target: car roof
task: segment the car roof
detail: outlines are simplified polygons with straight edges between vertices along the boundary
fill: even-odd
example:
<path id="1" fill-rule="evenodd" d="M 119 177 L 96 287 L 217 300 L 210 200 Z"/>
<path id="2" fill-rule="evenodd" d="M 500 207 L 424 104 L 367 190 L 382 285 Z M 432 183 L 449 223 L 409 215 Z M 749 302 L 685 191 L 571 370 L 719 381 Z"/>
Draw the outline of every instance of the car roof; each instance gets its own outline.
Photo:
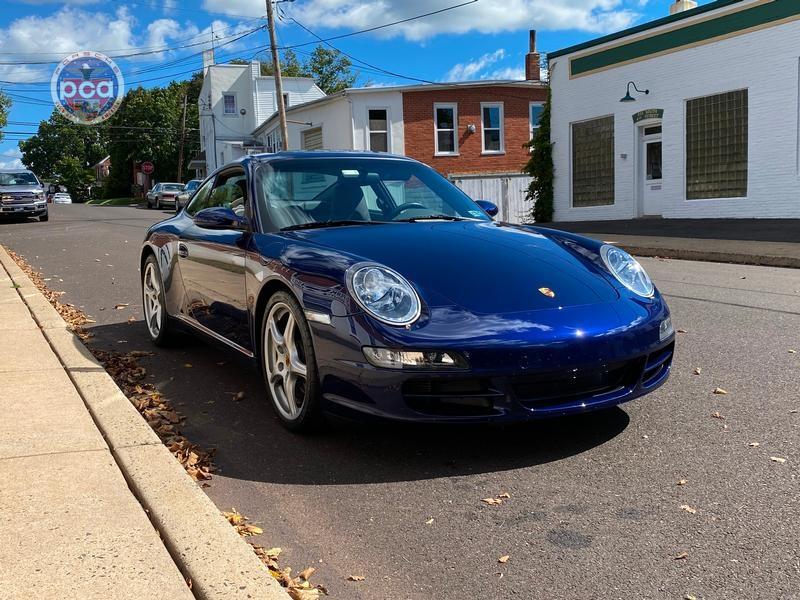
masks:
<path id="1" fill-rule="evenodd" d="M 275 153 L 266 153 L 251 155 L 250 158 L 260 161 L 266 161 L 278 158 L 353 158 L 365 158 L 391 160 L 400 160 L 412 162 L 417 162 L 406 156 L 367 151 L 341 150 L 302 150 L 300 151 L 283 151 Z"/>
<path id="2" fill-rule="evenodd" d="M 22 167 L 20 168 L 2 168 L 0 169 L 0 173 L 29 173 L 33 174 L 33 172 L 29 169 Z"/>

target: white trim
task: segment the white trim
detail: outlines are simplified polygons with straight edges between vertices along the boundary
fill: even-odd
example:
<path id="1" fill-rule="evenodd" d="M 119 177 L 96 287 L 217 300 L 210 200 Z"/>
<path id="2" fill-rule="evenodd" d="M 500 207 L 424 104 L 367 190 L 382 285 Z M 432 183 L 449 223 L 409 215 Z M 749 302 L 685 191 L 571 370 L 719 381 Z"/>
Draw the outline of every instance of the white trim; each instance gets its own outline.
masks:
<path id="1" fill-rule="evenodd" d="M 504 102 L 481 102 L 480 105 L 482 153 L 484 155 L 497 155 L 505 153 L 504 136 Z M 499 127 L 495 128 L 487 128 L 484 121 L 484 108 L 499 108 Z M 500 150 L 487 150 L 485 142 L 485 133 L 488 129 L 490 131 L 499 130 L 500 137 Z"/>
<path id="2" fill-rule="evenodd" d="M 222 98 L 222 115 L 225 117 L 239 117 L 238 109 L 239 107 L 237 93 L 234 91 L 226 91 L 221 94 Z M 225 107 L 225 96 L 231 96 L 234 100 L 234 112 L 226 112 Z"/>
<path id="3" fill-rule="evenodd" d="M 386 114 L 386 128 L 384 131 L 376 130 L 375 133 L 385 133 L 387 137 L 387 148 L 386 152 L 393 153 L 391 129 L 392 129 L 391 112 L 389 106 L 375 106 L 367 105 L 366 108 L 365 147 L 367 150 L 372 151 L 371 144 L 371 139 L 370 135 L 374 132 L 370 128 L 369 110 L 383 110 Z"/>
<path id="4" fill-rule="evenodd" d="M 433 105 L 434 142 L 435 152 L 435 156 L 459 156 L 458 134 L 459 130 L 458 121 L 458 103 L 436 102 Z M 444 109 L 451 109 L 453 112 L 453 129 L 442 129 L 438 128 L 437 111 L 439 108 Z M 445 151 L 443 152 L 439 150 L 438 131 L 453 131 L 454 148 L 453 151 Z"/>

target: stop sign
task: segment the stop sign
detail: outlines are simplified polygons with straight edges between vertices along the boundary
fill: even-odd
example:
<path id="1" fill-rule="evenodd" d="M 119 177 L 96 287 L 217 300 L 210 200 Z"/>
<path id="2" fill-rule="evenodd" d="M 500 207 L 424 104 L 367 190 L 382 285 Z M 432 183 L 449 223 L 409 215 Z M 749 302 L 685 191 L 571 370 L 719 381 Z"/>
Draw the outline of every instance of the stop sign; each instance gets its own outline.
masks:
<path id="1" fill-rule="evenodd" d="M 152 162 L 146 161 L 141 164 L 141 171 L 146 174 L 152 174 L 154 170 L 154 166 Z"/>

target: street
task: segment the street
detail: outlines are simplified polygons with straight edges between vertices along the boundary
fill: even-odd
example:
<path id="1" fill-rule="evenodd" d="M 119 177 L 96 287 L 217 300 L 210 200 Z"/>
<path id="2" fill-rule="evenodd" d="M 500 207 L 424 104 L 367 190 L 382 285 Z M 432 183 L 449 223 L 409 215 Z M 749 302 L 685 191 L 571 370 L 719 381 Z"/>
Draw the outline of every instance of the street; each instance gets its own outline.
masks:
<path id="1" fill-rule="evenodd" d="M 152 382 L 186 416 L 185 433 L 191 441 L 216 450 L 217 473 L 204 490 L 220 510 L 237 509 L 266 531 L 253 541 L 282 548 L 281 562 L 294 568 L 317 567 L 316 579 L 337 599 L 518 598 L 703 598 L 800 599 L 800 270 L 654 259 L 641 261 L 669 303 L 679 338 L 671 380 L 654 394 L 604 413 L 509 428 L 487 427 L 454 428 L 340 423 L 315 436 L 297 436 L 282 428 L 267 402 L 258 371 L 232 351 L 187 335 L 175 348 L 154 349 L 143 326 L 138 264 L 140 246 L 147 226 L 170 215 L 166 212 L 134 207 L 50 205 L 50 222 L 0 223 L 0 243 L 20 254 L 48 280 L 48 285 L 92 317 L 93 345 L 118 351 L 155 350 L 155 354 L 140 359 Z M 505 493 L 511 496 L 496 506 L 481 501 Z M 365 576 L 364 582 L 346 581 L 351 574 Z"/>

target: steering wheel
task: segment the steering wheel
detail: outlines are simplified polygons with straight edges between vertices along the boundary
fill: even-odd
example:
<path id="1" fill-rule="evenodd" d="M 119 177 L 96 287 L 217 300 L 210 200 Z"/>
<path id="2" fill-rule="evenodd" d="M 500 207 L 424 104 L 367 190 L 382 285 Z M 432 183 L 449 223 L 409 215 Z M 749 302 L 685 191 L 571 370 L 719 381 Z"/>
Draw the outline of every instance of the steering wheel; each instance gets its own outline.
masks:
<path id="1" fill-rule="evenodd" d="M 425 210 L 427 207 L 418 202 L 407 202 L 397 206 L 388 216 L 388 220 L 392 220 L 400 214 L 405 211 L 411 209 L 421 209 Z"/>

